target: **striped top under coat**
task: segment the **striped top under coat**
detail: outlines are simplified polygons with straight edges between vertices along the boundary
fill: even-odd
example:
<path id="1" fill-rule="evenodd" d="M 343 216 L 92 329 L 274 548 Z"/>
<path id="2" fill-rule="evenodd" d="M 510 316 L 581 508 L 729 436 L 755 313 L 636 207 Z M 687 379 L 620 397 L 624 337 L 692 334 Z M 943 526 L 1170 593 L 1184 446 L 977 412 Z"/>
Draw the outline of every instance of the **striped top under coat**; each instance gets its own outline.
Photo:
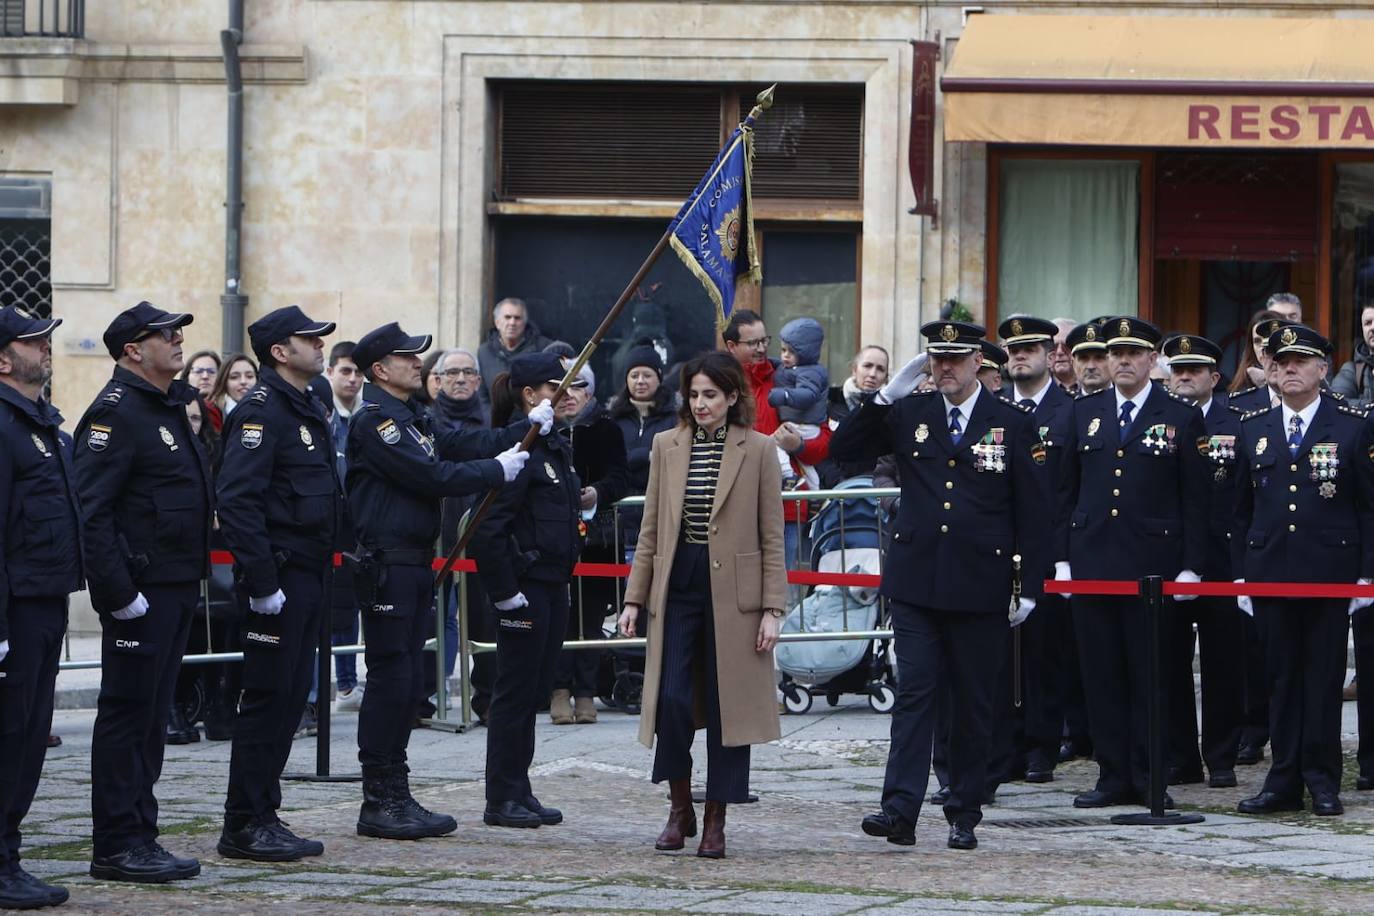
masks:
<path id="1" fill-rule="evenodd" d="M 728 425 L 723 423 L 713 436 L 700 426 L 694 432 L 691 449 L 687 481 L 683 503 L 682 531 L 684 540 L 689 543 L 704 544 L 708 542 L 709 525 L 719 473 L 723 456 Z"/>

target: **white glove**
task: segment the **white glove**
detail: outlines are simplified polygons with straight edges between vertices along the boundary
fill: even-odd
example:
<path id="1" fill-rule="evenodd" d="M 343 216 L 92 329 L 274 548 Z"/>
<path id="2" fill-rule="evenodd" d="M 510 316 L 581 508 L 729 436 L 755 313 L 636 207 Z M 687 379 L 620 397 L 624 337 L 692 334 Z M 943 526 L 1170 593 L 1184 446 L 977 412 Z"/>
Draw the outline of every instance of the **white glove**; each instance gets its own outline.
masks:
<path id="1" fill-rule="evenodd" d="M 517 592 L 515 595 L 505 600 L 494 602 L 494 606 L 497 610 L 504 611 L 508 611 L 528 606 L 529 602 L 522 592 Z"/>
<path id="2" fill-rule="evenodd" d="M 143 616 L 147 613 L 149 605 L 144 595 L 140 591 L 131 603 L 125 607 L 112 612 L 111 616 L 115 619 L 121 621 L 129 621 Z"/>
<path id="3" fill-rule="evenodd" d="M 1024 597 L 1020 597 L 1019 606 L 1013 610 L 1009 609 L 1009 623 L 1010 627 L 1014 628 L 1022 624 L 1030 615 L 1037 605 L 1035 599 Z"/>
<path id="4" fill-rule="evenodd" d="M 1202 582 L 1201 577 L 1191 570 L 1183 569 L 1176 577 L 1174 581 L 1176 583 L 1193 584 Z M 1179 602 L 1195 600 L 1198 596 L 1196 595 L 1182 595 L 1176 594 L 1172 596 L 1174 600 Z"/>
<path id="5" fill-rule="evenodd" d="M 505 482 L 509 483 L 517 478 L 524 467 L 530 456 L 528 452 L 522 451 L 521 446 L 518 444 L 495 456 L 495 459 L 501 466 Z"/>
<path id="6" fill-rule="evenodd" d="M 1374 604 L 1374 598 L 1365 597 L 1367 598 L 1352 598 L 1348 608 L 1348 614 L 1352 615 L 1357 611 Z M 1374 580 L 1366 578 L 1359 578 L 1356 584 L 1362 586 L 1374 584 Z"/>
<path id="7" fill-rule="evenodd" d="M 526 415 L 531 425 L 539 426 L 541 436 L 547 436 L 552 430 L 554 418 L 554 412 L 550 399 L 544 399 Z"/>
<path id="8" fill-rule="evenodd" d="M 920 376 L 925 373 L 930 357 L 925 353 L 920 353 L 898 370 L 878 392 L 876 400 L 879 404 L 890 405 L 898 399 L 909 395 L 915 388 Z"/>
<path id="9" fill-rule="evenodd" d="M 1243 612 L 1252 617 L 1254 616 L 1254 610 L 1251 598 L 1248 596 L 1237 596 L 1237 605 Z M 1233 580 L 1234 584 L 1245 584 L 1245 579 L 1242 578 Z"/>
<path id="10" fill-rule="evenodd" d="M 270 595 L 256 598 L 250 597 L 249 605 L 252 612 L 270 616 L 280 614 L 286 601 L 284 593 L 279 589 Z"/>
<path id="11" fill-rule="evenodd" d="M 9 648 L 9 640 L 0 641 L 0 662 L 4 661 L 8 654 Z"/>
<path id="12" fill-rule="evenodd" d="M 1070 581 L 1073 577 L 1069 561 L 1057 561 L 1054 565 L 1054 574 L 1053 579 L 1056 581 Z"/>

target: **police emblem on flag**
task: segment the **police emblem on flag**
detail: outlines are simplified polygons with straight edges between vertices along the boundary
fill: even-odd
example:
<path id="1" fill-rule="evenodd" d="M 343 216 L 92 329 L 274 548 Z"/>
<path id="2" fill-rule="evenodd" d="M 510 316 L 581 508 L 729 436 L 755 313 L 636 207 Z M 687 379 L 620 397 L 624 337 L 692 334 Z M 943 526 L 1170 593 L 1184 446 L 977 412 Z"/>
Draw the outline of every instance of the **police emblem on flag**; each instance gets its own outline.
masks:
<path id="1" fill-rule="evenodd" d="M 240 441 L 243 448 L 251 450 L 258 448 L 262 441 L 263 427 L 261 424 L 254 424 L 244 423 L 241 432 Z"/>
<path id="2" fill-rule="evenodd" d="M 716 230 L 719 246 L 720 255 L 724 261 L 733 264 L 737 255 L 741 230 L 740 207 L 735 205 L 723 218 L 721 223 Z"/>
<path id="3" fill-rule="evenodd" d="M 87 443 L 90 450 L 94 452 L 101 452 L 107 447 L 110 437 L 112 427 L 92 424 L 88 431 Z"/>
<path id="4" fill-rule="evenodd" d="M 377 425 L 377 431 L 382 441 L 389 445 L 393 445 L 399 442 L 401 437 L 400 430 L 392 419 L 388 419 Z"/>

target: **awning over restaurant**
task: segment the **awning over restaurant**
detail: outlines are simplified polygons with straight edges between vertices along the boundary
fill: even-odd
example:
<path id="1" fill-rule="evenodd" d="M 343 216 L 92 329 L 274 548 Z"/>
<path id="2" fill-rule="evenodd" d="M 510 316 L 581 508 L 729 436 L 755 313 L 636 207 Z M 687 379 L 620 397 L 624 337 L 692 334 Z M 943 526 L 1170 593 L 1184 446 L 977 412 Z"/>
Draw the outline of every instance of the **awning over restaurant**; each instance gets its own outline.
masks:
<path id="1" fill-rule="evenodd" d="M 1314 19 L 1213 17 L 1028 15 L 982 14 L 970 16 L 942 81 L 945 139 L 955 141 L 1182 147 L 1374 148 L 1374 19 Z"/>

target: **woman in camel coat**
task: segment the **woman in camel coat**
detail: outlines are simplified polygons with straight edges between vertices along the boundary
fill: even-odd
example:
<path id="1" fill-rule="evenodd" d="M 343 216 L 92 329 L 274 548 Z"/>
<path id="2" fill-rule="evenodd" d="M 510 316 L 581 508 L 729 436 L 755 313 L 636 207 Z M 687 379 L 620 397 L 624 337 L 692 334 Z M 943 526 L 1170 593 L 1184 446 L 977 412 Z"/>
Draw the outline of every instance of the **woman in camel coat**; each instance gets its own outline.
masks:
<path id="1" fill-rule="evenodd" d="M 751 430 L 753 405 L 744 376 L 732 356 L 712 352 L 686 362 L 681 374 L 682 402 L 679 425 L 653 439 L 644 513 L 619 628 L 624 635 L 635 635 L 646 608 L 646 667 L 639 738 L 650 748 L 658 740 L 652 781 L 670 783 L 671 805 L 668 823 L 655 845 L 659 849 L 680 849 L 697 828 L 690 787 L 694 730 L 707 727 L 707 798 L 698 856 L 723 858 L 726 803 L 745 801 L 748 794 L 749 746 L 780 737 L 772 651 L 782 624 L 786 591 L 780 475 L 774 440 Z"/>

